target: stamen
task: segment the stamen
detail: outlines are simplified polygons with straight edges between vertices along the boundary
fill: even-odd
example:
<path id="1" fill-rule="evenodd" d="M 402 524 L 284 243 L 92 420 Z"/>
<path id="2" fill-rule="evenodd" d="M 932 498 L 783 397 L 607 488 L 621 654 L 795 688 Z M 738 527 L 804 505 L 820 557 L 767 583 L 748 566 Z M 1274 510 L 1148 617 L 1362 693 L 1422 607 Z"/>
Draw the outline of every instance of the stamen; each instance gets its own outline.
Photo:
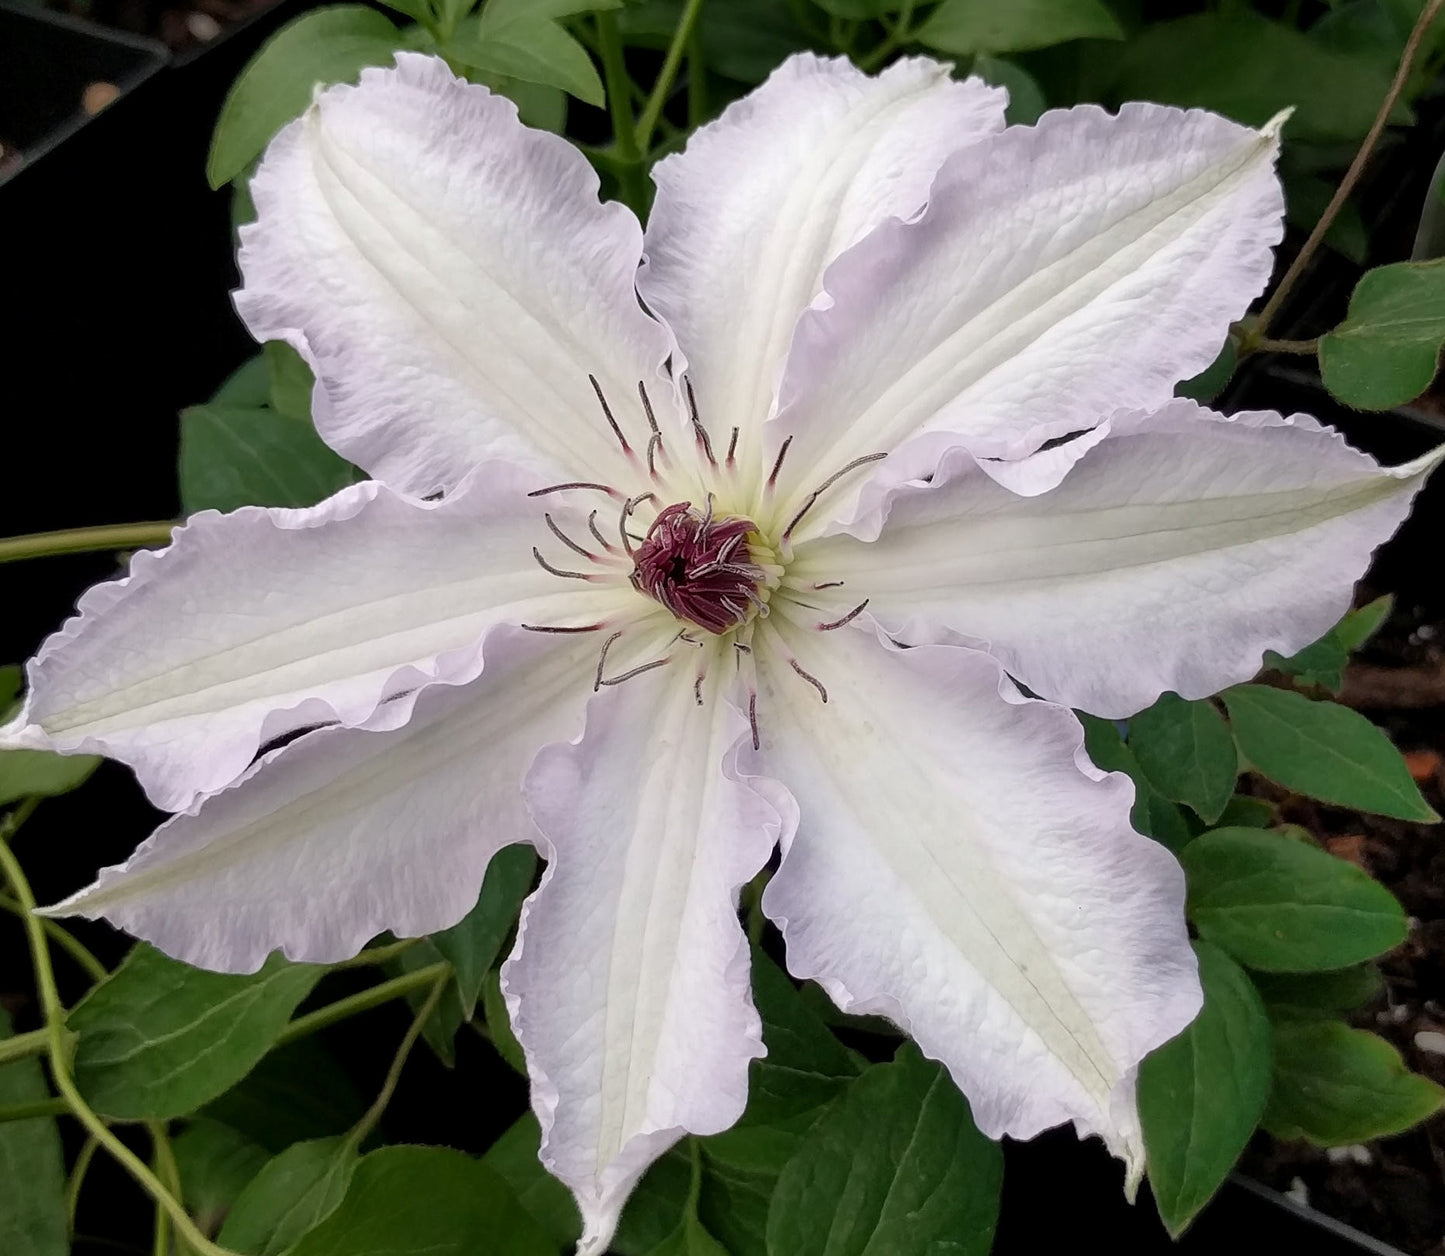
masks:
<path id="1" fill-rule="evenodd" d="M 795 672 L 817 690 L 824 705 L 828 702 L 827 690 L 820 681 L 805 670 L 793 659 L 789 659 L 790 665 Z"/>
<path id="2" fill-rule="evenodd" d="M 750 692 L 748 714 L 752 737 L 752 747 L 755 751 L 760 749 L 760 740 L 759 729 L 756 714 L 756 692 Z"/>
<path id="3" fill-rule="evenodd" d="M 785 457 L 794 437 L 790 435 L 784 441 L 780 448 L 774 464 L 767 480 L 766 485 L 770 491 L 774 488 Z"/>
<path id="4" fill-rule="evenodd" d="M 699 674 L 696 678 L 694 688 L 695 704 L 700 707 L 704 705 L 702 693 L 702 686 L 705 678 L 705 674 Z"/>
<path id="5" fill-rule="evenodd" d="M 655 456 L 662 446 L 662 438 L 660 433 L 654 433 L 649 440 L 646 456 L 647 467 L 650 475 L 657 477 Z"/>
<path id="6" fill-rule="evenodd" d="M 549 513 L 544 513 L 544 520 L 552 533 L 570 549 L 581 556 L 590 561 L 596 561 L 596 556 L 575 542 L 561 530 Z"/>
<path id="7" fill-rule="evenodd" d="M 727 466 L 731 468 L 735 466 L 735 453 L 739 438 L 740 430 L 736 425 L 731 430 L 731 435 L 725 460 Z"/>
<path id="8" fill-rule="evenodd" d="M 842 580 L 834 580 L 812 584 L 811 588 L 816 591 L 836 587 L 842 587 L 846 582 Z"/>
<path id="9" fill-rule="evenodd" d="M 627 532 L 626 525 L 628 519 L 639 504 L 650 499 L 656 501 L 655 494 L 647 492 L 626 500 L 622 508 L 619 521 L 619 530 L 624 549 L 630 557 L 634 554 L 631 535 Z"/>
<path id="10" fill-rule="evenodd" d="M 564 578 L 573 578 L 585 581 L 590 581 L 594 578 L 589 574 L 564 570 L 551 565 L 543 556 L 538 548 L 534 546 L 532 552 L 535 559 L 543 569 L 554 575 Z"/>
<path id="11" fill-rule="evenodd" d="M 623 634 L 619 631 L 613 633 L 605 642 L 601 650 L 596 669 L 594 687 L 594 693 L 599 691 L 603 683 L 603 673 L 607 656 L 612 646 Z"/>
<path id="12" fill-rule="evenodd" d="M 631 449 L 616 420 L 604 395 L 599 383 L 595 376 L 589 373 L 588 377 L 609 425 L 619 442 L 624 453 L 632 453 Z"/>
<path id="13" fill-rule="evenodd" d="M 660 435 L 660 429 L 655 416 L 653 408 L 646 390 L 644 381 L 638 381 L 638 391 L 648 424 L 653 434 Z"/>
<path id="14" fill-rule="evenodd" d="M 560 626 L 538 625 L 523 623 L 518 626 L 532 632 L 559 634 L 576 634 L 596 631 L 601 629 L 604 625 L 601 621 L 591 624 L 579 626 Z"/>
<path id="15" fill-rule="evenodd" d="M 618 548 L 605 538 L 597 527 L 596 519 L 599 512 L 594 509 L 588 516 L 588 527 L 592 534 L 607 552 L 616 553 Z"/>
<path id="16" fill-rule="evenodd" d="M 684 377 L 684 382 L 691 423 L 698 441 L 704 450 L 705 454 L 710 465 L 715 468 L 718 464 L 714 455 L 709 436 L 700 419 L 697 407 L 693 386 L 689 377 Z"/>
<path id="17" fill-rule="evenodd" d="M 849 623 L 861 613 L 869 603 L 870 599 L 865 599 L 839 619 L 829 622 L 821 622 L 815 625 L 816 629 L 822 631 L 832 630 L 843 627 Z"/>
<path id="18" fill-rule="evenodd" d="M 601 679 L 599 681 L 600 685 L 611 686 L 619 685 L 632 678 L 665 665 L 671 661 L 670 655 L 647 663 L 634 668 L 617 677 Z"/>
<path id="19" fill-rule="evenodd" d="M 887 457 L 887 453 L 876 453 L 855 459 L 829 477 L 810 494 L 802 507 L 789 523 L 780 536 L 780 543 L 786 546 L 793 530 L 822 495 L 826 491 L 842 477 L 863 466 Z"/>
<path id="20" fill-rule="evenodd" d="M 526 496 L 533 498 L 568 490 L 594 490 L 603 492 L 618 500 L 625 500 L 625 495 L 620 491 L 610 486 L 594 482 L 565 482 L 529 492 Z"/>

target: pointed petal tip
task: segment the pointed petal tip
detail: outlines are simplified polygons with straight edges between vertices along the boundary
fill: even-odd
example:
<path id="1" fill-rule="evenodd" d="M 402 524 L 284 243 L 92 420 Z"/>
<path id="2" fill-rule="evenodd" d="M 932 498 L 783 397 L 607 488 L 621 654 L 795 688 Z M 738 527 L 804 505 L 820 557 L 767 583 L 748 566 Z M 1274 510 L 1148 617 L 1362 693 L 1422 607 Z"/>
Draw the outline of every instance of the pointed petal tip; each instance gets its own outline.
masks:
<path id="1" fill-rule="evenodd" d="M 1281 110 L 1268 120 L 1260 129 L 1259 134 L 1263 137 L 1273 142 L 1277 141 L 1284 127 L 1295 111 L 1295 106 L 1290 106 Z"/>

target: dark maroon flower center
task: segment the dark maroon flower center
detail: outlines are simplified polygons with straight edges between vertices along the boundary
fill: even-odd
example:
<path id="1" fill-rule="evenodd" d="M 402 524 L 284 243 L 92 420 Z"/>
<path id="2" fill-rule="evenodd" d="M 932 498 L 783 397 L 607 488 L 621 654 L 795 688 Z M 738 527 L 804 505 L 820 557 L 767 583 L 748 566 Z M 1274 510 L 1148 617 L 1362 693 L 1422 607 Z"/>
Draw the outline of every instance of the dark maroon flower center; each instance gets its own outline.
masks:
<path id="1" fill-rule="evenodd" d="M 678 617 L 718 635 L 740 625 L 764 605 L 763 586 L 766 572 L 755 562 L 746 538 L 757 529 L 751 520 L 736 516 L 716 516 L 694 510 L 689 501 L 668 505 L 657 516 L 635 553 L 631 582 Z"/>

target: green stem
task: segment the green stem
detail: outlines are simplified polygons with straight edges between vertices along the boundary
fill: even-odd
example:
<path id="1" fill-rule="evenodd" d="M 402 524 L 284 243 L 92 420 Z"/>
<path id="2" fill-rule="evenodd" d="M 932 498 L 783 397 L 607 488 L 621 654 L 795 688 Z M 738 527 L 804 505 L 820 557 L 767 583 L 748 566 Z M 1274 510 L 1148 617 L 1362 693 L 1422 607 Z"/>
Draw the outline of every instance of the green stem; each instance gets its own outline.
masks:
<path id="1" fill-rule="evenodd" d="M 8 843 L 11 838 L 31 816 L 39 805 L 42 799 L 36 795 L 25 799 L 0 822 L 0 842 Z"/>
<path id="2" fill-rule="evenodd" d="M 88 1137 L 78 1153 L 67 1182 L 66 1191 L 67 1227 L 73 1238 L 80 1193 L 87 1173 L 98 1148 L 98 1144 L 94 1137 Z"/>
<path id="3" fill-rule="evenodd" d="M 451 970 L 446 960 L 430 965 L 379 984 L 357 994 L 330 1004 L 290 1022 L 274 1042 L 277 1047 L 282 1046 L 332 1024 L 385 1003 L 411 990 L 423 987 L 437 980 L 440 975 Z"/>
<path id="4" fill-rule="evenodd" d="M 71 553 L 127 550 L 169 544 L 175 523 L 166 521 L 90 527 L 32 534 L 0 540 L 0 563 Z"/>
<path id="5" fill-rule="evenodd" d="M 378 1123 L 393 1095 L 406 1062 L 413 1047 L 438 1003 L 452 976 L 450 964 L 434 981 L 432 990 L 421 1006 L 398 1047 L 376 1099 L 353 1128 L 347 1139 L 347 1146 L 352 1150 L 358 1149 Z"/>
<path id="6" fill-rule="evenodd" d="M 55 1117 L 68 1114 L 69 1106 L 62 1099 L 49 1098 L 16 1104 L 0 1106 L 0 1124 L 40 1117 Z"/>
<path id="7" fill-rule="evenodd" d="M 688 43 L 688 74 L 687 83 L 688 129 L 693 130 L 702 125 L 708 115 L 708 84 L 702 37 L 701 24 L 694 24 Z"/>
<path id="8" fill-rule="evenodd" d="M 1251 343 L 1251 351 L 1304 355 L 1313 355 L 1318 353 L 1319 338 L 1307 340 L 1277 340 L 1266 338 L 1256 338 Z"/>
<path id="9" fill-rule="evenodd" d="M 350 959 L 334 963 L 328 966 L 334 971 L 339 971 L 384 963 L 417 945 L 422 939 L 418 937 L 405 939 L 392 943 L 363 950 Z"/>
<path id="10" fill-rule="evenodd" d="M 644 221 L 647 209 L 647 189 L 642 167 L 642 156 L 630 103 L 629 82 L 620 35 L 614 15 L 609 12 L 596 15 L 599 51 L 602 62 L 607 101 L 613 127 L 618 164 L 616 172 L 621 198 Z"/>
<path id="11" fill-rule="evenodd" d="M 1289 293 L 1304 271 L 1362 175 L 1408 79 L 1411 68 L 1427 31 L 1445 4 L 1445 0 L 1430 0 L 1421 13 L 1406 43 L 1394 79 L 1360 148 L 1324 212 L 1254 323 L 1250 334 L 1240 346 L 1240 356 L 1255 351 L 1266 340 L 1269 327 Z"/>
<path id="12" fill-rule="evenodd" d="M 668 97 L 702 7 L 702 0 L 688 0 L 665 55 L 664 61 L 647 102 L 636 124 L 636 143 L 641 153 L 650 151 L 652 133 Z"/>
<path id="13" fill-rule="evenodd" d="M 44 1028 L 0 1040 L 0 1065 L 19 1059 L 45 1053 L 49 1048 L 49 1033 Z"/>
<path id="14" fill-rule="evenodd" d="M 103 964 L 77 939 L 55 921 L 47 918 L 42 918 L 42 927 L 50 939 L 58 944 L 81 967 L 97 982 L 105 980 L 110 974 Z M 7 895 L 0 893 L 0 910 L 8 911 L 17 916 L 23 916 L 23 910 L 18 902 Z"/>
<path id="15" fill-rule="evenodd" d="M 237 1256 L 207 1239 L 194 1224 L 181 1203 L 170 1193 L 145 1163 L 118 1139 L 82 1098 L 69 1073 L 68 1035 L 64 1022 L 64 1012 L 54 978 L 45 934 L 35 914 L 35 900 L 20 865 L 6 844 L 0 841 L 0 867 L 23 908 L 36 985 L 45 1021 L 50 1069 L 54 1086 L 89 1134 L 119 1162 L 167 1214 L 179 1234 L 202 1256 Z"/>
<path id="16" fill-rule="evenodd" d="M 153 1161 L 158 1175 L 172 1197 L 179 1200 L 183 1197 L 179 1169 L 164 1121 L 148 1121 L 147 1126 L 153 1144 Z M 155 1213 L 154 1256 L 170 1256 L 169 1218 L 158 1200 Z M 183 1243 L 178 1241 L 177 1246 L 179 1256 L 185 1256 Z"/>
<path id="17" fill-rule="evenodd" d="M 895 23 L 887 32 L 885 38 L 865 55 L 857 58 L 857 65 L 866 72 L 870 73 L 879 68 L 886 59 L 912 38 L 911 21 L 915 0 L 904 0 Z"/>

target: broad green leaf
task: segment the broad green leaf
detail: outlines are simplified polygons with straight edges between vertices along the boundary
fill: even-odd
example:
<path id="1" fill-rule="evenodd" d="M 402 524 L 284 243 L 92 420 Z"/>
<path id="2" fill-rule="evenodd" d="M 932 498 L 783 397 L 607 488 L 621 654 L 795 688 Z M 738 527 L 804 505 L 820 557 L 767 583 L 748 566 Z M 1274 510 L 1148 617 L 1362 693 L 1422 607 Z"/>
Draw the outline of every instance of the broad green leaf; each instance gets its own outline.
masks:
<path id="1" fill-rule="evenodd" d="M 1220 946 L 1240 962 L 1265 972 L 1312 972 L 1334 970 L 1370 959 L 1398 945 L 1408 933 L 1404 911 L 1387 889 L 1352 864 L 1295 838 L 1259 829 L 1235 828 L 1204 833 L 1179 853 L 1188 879 L 1188 913 L 1200 936 Z"/>
<path id="2" fill-rule="evenodd" d="M 482 16 L 493 29 L 542 20 L 558 20 L 583 14 L 614 11 L 623 7 L 624 0 L 486 0 Z M 469 6 L 472 0 L 452 0 Z"/>
<path id="3" fill-rule="evenodd" d="M 537 18 L 488 24 L 486 8 L 478 19 L 465 20 L 442 50 L 447 57 L 482 72 L 555 87 L 599 108 L 606 104 L 604 87 L 589 54 L 576 38 L 554 21 Z"/>
<path id="4" fill-rule="evenodd" d="M 1230 800 L 1238 773 L 1238 754 L 1228 726 L 1210 701 L 1186 701 L 1171 691 L 1129 721 L 1128 746 L 1150 783 L 1167 798 L 1191 806 L 1207 823 L 1216 820 Z"/>
<path id="5" fill-rule="evenodd" d="M 179 468 L 182 505 L 187 514 L 203 509 L 232 510 L 247 505 L 301 507 L 315 504 L 353 481 L 352 467 L 322 442 L 310 422 L 270 409 L 211 402 L 182 411 Z"/>
<path id="6" fill-rule="evenodd" d="M 1129 817 L 1134 830 L 1159 841 L 1176 852 L 1192 839 L 1193 833 L 1181 809 L 1161 795 L 1148 779 L 1114 722 L 1080 712 L 1075 712 L 1084 727 L 1086 752 L 1095 765 L 1104 770 L 1124 772 L 1134 783 L 1137 795 Z"/>
<path id="7" fill-rule="evenodd" d="M 1358 650 L 1374 636 L 1389 618 L 1394 606 L 1394 596 L 1388 593 L 1362 606 L 1349 611 L 1332 632 L 1348 652 L 1352 653 Z"/>
<path id="8" fill-rule="evenodd" d="M 994 0 L 944 0 L 912 36 L 922 45 L 951 54 L 1006 53 L 1046 47 L 1077 39 L 1123 39 L 1124 32 L 1108 7 L 1099 0 L 1010 0 L 1005 4 Z"/>
<path id="9" fill-rule="evenodd" d="M 1172 1236 L 1177 1238 L 1214 1194 L 1242 1152 L 1265 1109 L 1271 1078 L 1271 1027 L 1258 994 L 1243 971 L 1227 955 L 1206 941 L 1195 942 L 1205 1005 L 1191 1026 L 1145 1058 L 1139 1071 L 1138 1102 L 1147 1155 L 1149 1179 L 1159 1212 Z"/>
<path id="10" fill-rule="evenodd" d="M 1274 807 L 1266 800 L 1246 795 L 1235 795 L 1231 799 L 1218 819 L 1218 827 L 1270 828 L 1274 823 L 1275 813 Z"/>
<path id="11" fill-rule="evenodd" d="M 814 4 L 828 13 L 845 19 L 866 20 L 875 19 L 899 11 L 903 6 L 905 0 L 813 0 Z"/>
<path id="12" fill-rule="evenodd" d="M 610 1249 L 619 1256 L 648 1256 L 671 1237 L 685 1220 L 692 1173 L 689 1155 L 680 1143 L 652 1165 L 627 1201 Z"/>
<path id="13" fill-rule="evenodd" d="M 1335 183 L 1313 173 L 1282 171 L 1286 198 L 1288 223 L 1304 234 L 1308 234 L 1321 219 L 1335 192 Z M 1369 237 L 1362 214 L 1353 201 L 1347 201 L 1340 208 L 1324 236 L 1324 243 L 1358 266 L 1364 266 L 1369 247 Z"/>
<path id="14" fill-rule="evenodd" d="M 54 1117 L 40 1117 L 0 1123 L 0 1251 L 7 1256 L 66 1256 L 70 1249 L 65 1198 L 65 1173 L 59 1131 Z M 0 1106 L 41 1101 L 50 1097 L 39 1058 L 16 1059 L 0 1068 Z M 8 1013 L 0 1007 L 0 1040 L 11 1037 L 14 1030 Z"/>
<path id="15" fill-rule="evenodd" d="M 1271 21 L 1241 6 L 1225 11 L 1197 15 L 1147 26 L 1120 56 L 1112 86 L 1115 98 L 1156 100 L 1164 103 L 1213 109 L 1246 124 L 1259 127 L 1285 108 L 1295 108 L 1288 130 L 1289 138 L 1327 142 L 1357 140 L 1368 130 L 1389 86 L 1390 74 L 1373 58 L 1334 51 L 1311 40 L 1293 27 Z M 1409 121 L 1408 109 L 1396 110 L 1400 120 Z"/>
<path id="16" fill-rule="evenodd" d="M 337 1136 L 293 1144 L 263 1165 L 234 1202 L 217 1237 L 221 1246 L 247 1256 L 279 1256 L 335 1210 L 344 1196 L 359 1158 L 348 1139 Z"/>
<path id="17" fill-rule="evenodd" d="M 503 1179 L 482 1161 L 449 1149 L 394 1145 L 370 1153 L 357 1164 L 341 1204 L 290 1249 L 290 1256 L 469 1256 L 496 1253 L 501 1256 L 558 1256 L 558 1247 L 528 1214 Z"/>
<path id="18" fill-rule="evenodd" d="M 1260 685 L 1240 685 L 1222 693 L 1241 755 L 1258 771 L 1290 790 L 1342 806 L 1419 822 L 1433 822 L 1439 818 L 1423 799 L 1398 751 L 1378 728 L 1358 713 L 1332 702 L 1314 702 L 1299 694 Z"/>
<path id="19" fill-rule="evenodd" d="M 746 84 L 760 83 L 787 57 L 807 47 L 810 40 L 796 23 L 789 4 L 771 0 L 727 0 L 723 3 L 704 3 L 699 23 L 705 63 L 719 75 Z M 668 6 L 680 17 L 681 4 Z M 668 32 L 675 28 L 677 17 L 672 17 Z"/>
<path id="20" fill-rule="evenodd" d="M 506 1181 L 530 1216 L 540 1223 L 558 1247 L 565 1249 L 576 1242 L 581 1232 L 581 1218 L 571 1192 L 542 1166 L 538 1157 L 541 1134 L 536 1116 L 528 1110 L 494 1142 L 482 1157 L 484 1163 Z"/>
<path id="21" fill-rule="evenodd" d="M 1351 407 L 1369 410 L 1387 409 L 1413 400 L 1428 388 L 1438 368 L 1445 335 L 1445 258 L 1429 261 L 1396 263 L 1366 272 L 1351 295 L 1346 320 L 1320 339 L 1319 356 L 1322 379 L 1329 392 Z"/>
<path id="22" fill-rule="evenodd" d="M 976 75 L 989 84 L 1005 88 L 1009 94 L 1005 120 L 1011 125 L 1032 125 L 1048 107 L 1043 90 L 1033 76 L 1015 62 L 984 54 L 975 57 L 970 68 L 970 75 Z"/>
<path id="23" fill-rule="evenodd" d="M 1286 1140 L 1303 1138 L 1322 1146 L 1351 1144 L 1404 1131 L 1440 1111 L 1445 1091 L 1429 1079 L 1409 1072 L 1398 1052 L 1382 1038 L 1335 1021 L 1312 1019 L 1276 1019 L 1274 1026 L 1274 1083 L 1263 1124 L 1274 1136 Z"/>
<path id="24" fill-rule="evenodd" d="M 338 1062 L 316 1037 L 304 1037 L 267 1054 L 241 1082 L 205 1106 L 200 1113 L 229 1125 L 274 1154 L 297 1142 L 317 1139 L 347 1131 L 363 1114 L 367 1105 Z"/>
<path id="25" fill-rule="evenodd" d="M 523 1050 L 511 1029 L 510 1022 L 500 986 L 500 980 L 498 970 L 493 970 L 486 975 L 483 983 L 482 1000 L 485 1023 L 493 1045 L 502 1059 L 521 1075 L 526 1076 L 527 1072 Z"/>
<path id="26" fill-rule="evenodd" d="M 768 1256 L 919 1256 L 944 1251 L 962 1256 L 988 1254 L 997 1217 L 1002 1171 L 1001 1148 L 976 1130 L 967 1103 L 939 1064 L 926 1061 L 912 1044 L 904 1044 L 893 1062 L 869 1067 L 811 1128 L 779 1177 L 766 1227 Z"/>
<path id="27" fill-rule="evenodd" d="M 0 720 L 8 720 L 18 699 L 24 684 L 24 673 L 20 665 L 0 665 Z"/>
<path id="28" fill-rule="evenodd" d="M 171 960 L 147 944 L 138 944 L 112 976 L 92 990 L 70 1013 L 67 1024 L 79 1037 L 73 1064 L 75 1080 L 82 1094 L 99 1113 L 118 1119 L 161 1119 L 187 1115 L 240 1081 L 269 1049 L 296 1009 L 325 971 L 323 967 L 290 963 L 274 956 L 254 975 L 234 975 L 205 971 Z"/>
<path id="29" fill-rule="evenodd" d="M 428 0 L 380 0 L 385 6 L 411 19 L 417 23 L 425 23 L 433 20 L 432 10 Z"/>
<path id="30" fill-rule="evenodd" d="M 477 904 L 457 925 L 431 936 L 430 940 L 440 954 L 453 965 L 464 1018 L 471 1018 L 486 973 L 495 961 L 516 919 L 522 902 L 531 888 L 536 868 L 536 852 L 528 845 L 514 845 L 502 849 L 492 859 L 487 869 Z"/>
<path id="31" fill-rule="evenodd" d="M 259 353 L 233 371 L 219 387 L 211 399 L 212 404 L 242 407 L 261 407 L 270 405 L 271 390 L 270 369 L 263 352 Z"/>
<path id="32" fill-rule="evenodd" d="M 268 404 L 275 412 L 311 425 L 311 399 L 314 382 L 313 372 L 297 351 L 284 341 L 271 341 L 264 344 L 263 354 L 268 376 Z"/>
<path id="33" fill-rule="evenodd" d="M 238 175 L 259 155 L 276 132 L 307 109 L 316 86 L 356 81 L 363 68 L 391 64 L 401 39 L 398 30 L 384 15 L 361 4 L 328 5 L 298 17 L 283 27 L 264 44 L 234 82 L 222 106 L 212 138 L 206 171 L 211 187 L 218 188 Z"/>
<path id="34" fill-rule="evenodd" d="M 0 750 L 0 807 L 29 796 L 50 797 L 68 793 L 83 783 L 99 766 L 101 758 L 90 755 L 76 755 L 66 756 L 43 750 Z"/>
<path id="35" fill-rule="evenodd" d="M 239 1194 L 269 1159 L 267 1151 L 245 1135 L 227 1125 L 209 1118 L 198 1118 L 173 1139 L 173 1149 L 179 1171 L 183 1201 L 205 1233 L 214 1233 Z"/>
<path id="36" fill-rule="evenodd" d="M 1349 1012 L 1375 999 L 1383 989 L 1383 982 L 1378 969 L 1371 963 L 1336 970 L 1302 974 L 1280 974 L 1256 972 L 1251 977 L 1272 1014 L 1328 1015 Z"/>
<path id="37" fill-rule="evenodd" d="M 1174 396 L 1186 397 L 1206 405 L 1220 394 L 1233 376 L 1238 364 L 1237 351 L 1232 337 L 1227 339 L 1213 362 L 1197 375 L 1175 385 Z"/>
<path id="38" fill-rule="evenodd" d="M 646 1256 L 730 1256 L 729 1252 L 713 1237 L 696 1217 L 689 1214 L 669 1237 L 649 1250 Z"/>

